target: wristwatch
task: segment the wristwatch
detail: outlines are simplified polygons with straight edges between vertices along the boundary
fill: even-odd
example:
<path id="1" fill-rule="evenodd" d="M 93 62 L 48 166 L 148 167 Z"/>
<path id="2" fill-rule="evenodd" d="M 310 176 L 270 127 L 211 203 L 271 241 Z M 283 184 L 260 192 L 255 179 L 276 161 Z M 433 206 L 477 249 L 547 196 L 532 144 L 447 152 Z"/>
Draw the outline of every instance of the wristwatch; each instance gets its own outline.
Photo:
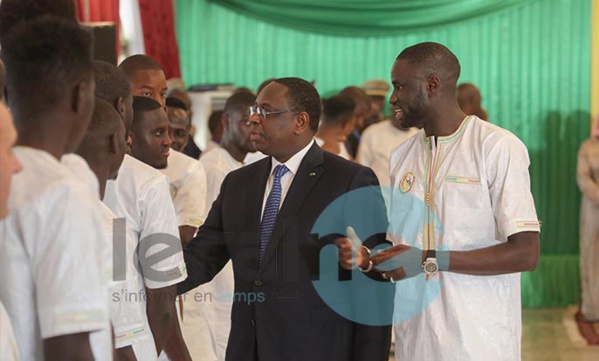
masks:
<path id="1" fill-rule="evenodd" d="M 439 269 L 435 250 L 427 250 L 425 258 L 425 260 L 422 265 L 423 270 L 426 275 L 427 279 L 432 277 L 436 275 L 437 274 Z"/>

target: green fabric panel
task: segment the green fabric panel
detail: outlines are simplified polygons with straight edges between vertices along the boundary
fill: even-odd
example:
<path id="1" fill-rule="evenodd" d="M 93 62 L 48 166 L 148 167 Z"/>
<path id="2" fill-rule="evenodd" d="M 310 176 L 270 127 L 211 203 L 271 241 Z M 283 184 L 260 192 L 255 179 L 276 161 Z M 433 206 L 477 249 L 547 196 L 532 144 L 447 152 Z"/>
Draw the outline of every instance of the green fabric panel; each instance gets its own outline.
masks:
<path id="1" fill-rule="evenodd" d="M 590 82 L 591 0 L 550 0 L 532 1 L 520 7 L 431 31 L 416 32 L 399 36 L 363 37 L 328 36 L 280 27 L 202 0 L 177 0 L 177 26 L 183 76 L 188 85 L 200 83 L 228 83 L 255 88 L 267 77 L 297 76 L 315 81 L 320 94 L 330 93 L 349 85 L 359 85 L 371 78 L 389 79 L 390 69 L 395 58 L 404 47 L 423 41 L 436 41 L 447 45 L 458 57 L 462 65 L 461 82 L 473 82 L 482 90 L 483 102 L 491 121 L 514 132 L 528 147 L 531 160 L 531 182 L 539 217 L 544 222 L 541 237 L 543 254 L 576 254 L 578 250 L 578 220 L 580 197 L 575 181 L 576 153 L 578 146 L 589 135 Z"/>
<path id="2" fill-rule="evenodd" d="M 521 279 L 522 297 L 522 306 L 531 308 L 556 307 L 563 307 L 574 304 L 578 304 L 580 300 L 580 284 L 579 257 L 576 255 L 545 255 L 540 258 L 537 270 L 533 272 L 528 272 L 522 273 Z"/>
<path id="3" fill-rule="evenodd" d="M 531 0 L 432 0 L 424 1 L 402 0 L 282 0 L 208 0 L 214 3 L 221 5 L 243 14 L 278 25 L 305 31 L 335 35 L 360 36 L 372 36 L 395 35 L 431 30 L 460 22 L 464 20 L 497 13 L 501 11 L 523 5 Z"/>

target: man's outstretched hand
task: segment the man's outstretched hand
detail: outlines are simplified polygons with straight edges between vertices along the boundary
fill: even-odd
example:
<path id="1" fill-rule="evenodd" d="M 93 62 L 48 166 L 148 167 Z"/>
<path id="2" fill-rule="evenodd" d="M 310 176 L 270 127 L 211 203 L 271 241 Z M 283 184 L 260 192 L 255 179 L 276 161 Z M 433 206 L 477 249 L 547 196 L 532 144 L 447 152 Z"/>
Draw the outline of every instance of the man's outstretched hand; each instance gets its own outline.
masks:
<path id="1" fill-rule="evenodd" d="M 363 269 L 367 268 L 370 260 L 369 255 L 365 248 L 362 247 L 362 243 L 352 226 L 346 228 L 347 237 L 343 237 L 337 238 L 334 242 L 339 250 L 339 262 L 342 268 L 348 270 L 353 270 L 358 266 Z"/>

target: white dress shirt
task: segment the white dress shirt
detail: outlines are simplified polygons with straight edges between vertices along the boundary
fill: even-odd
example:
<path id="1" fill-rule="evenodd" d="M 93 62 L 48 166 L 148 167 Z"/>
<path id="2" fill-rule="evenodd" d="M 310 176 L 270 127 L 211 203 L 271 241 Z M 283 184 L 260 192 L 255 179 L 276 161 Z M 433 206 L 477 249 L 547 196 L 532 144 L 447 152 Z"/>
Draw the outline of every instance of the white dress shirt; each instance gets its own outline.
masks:
<path id="1" fill-rule="evenodd" d="M 264 212 L 264 208 L 274 182 L 274 170 L 278 164 L 284 164 L 290 170 L 281 177 L 281 185 L 282 189 L 281 198 L 279 205 L 279 209 L 280 209 L 285 199 L 290 187 L 303 159 L 315 141 L 313 139 L 310 143 L 294 155 L 285 163 L 281 163 L 271 156 L 271 161 L 272 163 L 270 175 L 267 182 L 262 207 L 261 219 Z"/>
<path id="2" fill-rule="evenodd" d="M 170 184 L 170 192 L 177 216 L 178 226 L 184 226 L 199 227 L 205 221 L 206 195 L 206 174 L 202 166 L 199 161 L 184 154 L 171 149 L 167 168 L 159 170 L 169 178 Z"/>

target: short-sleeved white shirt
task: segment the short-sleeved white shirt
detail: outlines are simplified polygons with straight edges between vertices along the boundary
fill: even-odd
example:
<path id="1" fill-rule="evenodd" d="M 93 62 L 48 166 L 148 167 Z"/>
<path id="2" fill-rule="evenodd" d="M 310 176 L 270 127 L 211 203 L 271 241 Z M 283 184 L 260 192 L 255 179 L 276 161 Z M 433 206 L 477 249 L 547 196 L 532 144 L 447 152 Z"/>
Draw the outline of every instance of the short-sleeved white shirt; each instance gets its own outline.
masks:
<path id="1" fill-rule="evenodd" d="M 178 226 L 187 226 L 198 227 L 202 225 L 205 219 L 206 197 L 206 173 L 199 161 L 184 154 L 171 149 L 167 168 L 160 170 L 169 178 L 170 184 L 170 192 L 177 216 Z"/>
<path id="2" fill-rule="evenodd" d="M 411 128 L 404 131 L 393 126 L 389 120 L 385 120 L 368 127 L 361 135 L 357 155 L 357 162 L 372 169 L 375 173 L 381 186 L 390 187 L 389 166 L 389 161 L 392 150 L 394 149 L 417 132 L 417 128 Z"/>
<path id="3" fill-rule="evenodd" d="M 105 238 L 105 245 L 100 249 L 100 254 L 106 265 L 104 269 L 106 279 L 109 285 L 108 301 L 110 318 L 114 333 L 114 347 L 118 349 L 142 342 L 150 343 L 153 348 L 153 342 L 145 312 L 134 302 L 130 302 L 123 296 L 133 293 L 139 293 L 140 282 L 137 267 L 125 256 L 134 254 L 137 244 L 131 231 L 126 229 L 118 229 L 117 222 L 117 216 L 98 198 L 97 203 L 100 211 Z M 90 186 L 91 191 L 99 197 L 99 184 L 97 178 L 84 159 L 75 154 L 66 154 L 61 159 L 61 163 L 68 167 L 81 181 Z M 116 240 L 114 232 L 116 226 L 117 228 Z M 112 247 L 116 242 L 116 248 Z M 116 269 L 112 266 L 116 264 Z"/>
<path id="4" fill-rule="evenodd" d="M 25 360 L 43 360 L 43 339 L 82 332 L 90 332 L 93 353 L 98 360 L 110 360 L 112 355 L 110 350 L 111 338 L 107 301 L 108 285 L 104 278 L 99 249 L 103 242 L 101 220 L 96 200 L 89 187 L 77 179 L 72 172 L 47 152 L 25 147 L 17 147 L 13 150 L 23 167 L 22 171 L 13 176 L 9 199 L 9 216 L 0 223 L 0 297 L 11 319 L 21 358 Z"/>
<path id="5" fill-rule="evenodd" d="M 7 361 L 18 361 L 19 359 L 18 347 L 14 335 L 10 319 L 2 303 L 0 301 L 0 360 Z"/>
<path id="6" fill-rule="evenodd" d="M 155 234 L 165 234 L 178 240 L 170 246 L 176 248 L 174 254 L 154 265 L 153 269 L 161 271 L 172 270 L 168 274 L 168 280 L 157 280 L 145 274 L 138 274 L 137 292 L 121 291 L 118 295 L 114 295 L 114 299 L 137 305 L 144 315 L 145 328 L 151 332 L 147 318 L 145 287 L 152 289 L 162 288 L 176 284 L 185 279 L 187 275 L 180 242 L 175 211 L 169 192 L 169 185 L 167 177 L 151 167 L 126 154 L 116 180 L 107 182 L 104 202 L 114 213 L 118 217 L 126 219 L 128 233 L 132 234 L 137 247 L 143 247 L 142 243 L 151 241 L 151 236 Z M 143 339 L 131 344 L 138 360 L 155 360 L 157 357 L 153 337 L 148 341 Z M 139 269 L 139 261 L 128 250 L 127 255 L 127 268 L 137 265 Z M 151 255 L 165 248 L 154 245 L 148 249 L 147 255 Z"/>
<path id="7" fill-rule="evenodd" d="M 117 217 L 107 206 L 100 202 L 104 231 L 108 242 L 107 249 L 111 251 L 110 259 L 117 267 L 109 267 L 111 284 L 109 291 L 109 306 L 110 316 L 114 332 L 115 348 L 123 348 L 138 343 L 150 343 L 153 347 L 153 341 L 146 314 L 139 304 L 124 297 L 133 293 L 138 293 L 143 282 L 134 264 L 124 256 L 134 254 L 137 243 L 133 235 L 125 230 L 119 229 L 115 222 L 118 222 Z M 115 237 L 115 227 L 117 227 L 116 235 Z M 121 264 L 125 265 L 123 269 Z"/>
<path id="8" fill-rule="evenodd" d="M 437 250 L 471 250 L 505 243 L 510 235 L 525 231 L 540 231 L 533 198 L 530 191 L 529 162 L 527 150 L 523 143 L 511 133 L 474 116 L 468 116 L 453 135 L 437 138 L 436 144 L 421 131 L 398 147 L 391 155 L 390 170 L 394 191 L 407 196 L 408 202 L 392 202 L 390 219 L 391 225 L 390 231 L 396 242 L 412 244 L 427 250 L 427 241 L 424 230 L 429 230 Z M 419 297 L 439 286 L 440 290 L 429 304 L 422 304 L 423 310 L 413 317 L 396 325 L 396 358 L 403 360 L 520 360 L 521 320 L 520 273 L 491 276 L 477 276 L 441 271 L 434 279 L 418 284 L 408 280 L 397 283 L 396 305 L 423 301 Z M 429 224 L 426 208 L 432 211 L 430 227 L 425 227 Z M 421 231 L 417 236 L 409 235 L 409 229 Z M 428 193 L 430 209 L 426 204 Z"/>
<path id="9" fill-rule="evenodd" d="M 134 233 L 140 247 L 144 247 L 141 243 L 151 241 L 152 235 L 165 235 L 179 240 L 179 235 L 175 211 L 169 192 L 169 183 L 167 177 L 151 167 L 131 157 L 126 155 L 119 171 L 119 175 L 115 181 L 107 181 L 104 202 L 118 217 L 126 218 L 128 228 Z M 187 277 L 187 273 L 183 257 L 180 240 L 176 245 L 174 241 L 171 247 L 178 247 L 178 252 L 152 266 L 154 270 L 163 271 L 169 271 L 166 280 L 158 280 L 143 274 L 145 286 L 151 289 L 162 288 L 179 283 Z M 148 256 L 167 248 L 159 245 L 152 245 L 148 250 Z"/>

